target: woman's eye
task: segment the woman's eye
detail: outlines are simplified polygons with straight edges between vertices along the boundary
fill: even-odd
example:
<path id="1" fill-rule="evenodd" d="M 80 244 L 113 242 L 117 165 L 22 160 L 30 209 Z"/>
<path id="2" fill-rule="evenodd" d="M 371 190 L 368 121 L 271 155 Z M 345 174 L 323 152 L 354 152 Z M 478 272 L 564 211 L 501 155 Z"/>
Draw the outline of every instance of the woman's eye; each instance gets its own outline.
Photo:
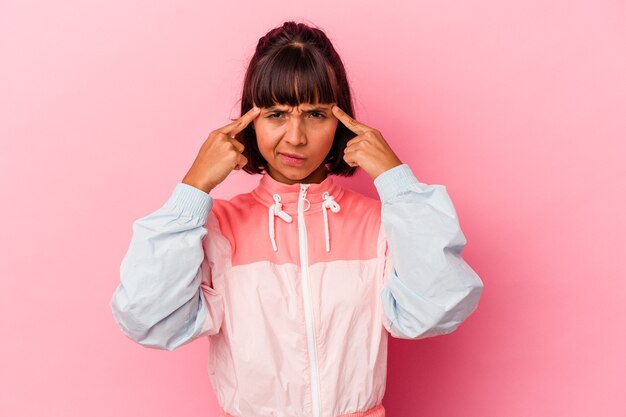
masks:
<path id="1" fill-rule="evenodd" d="M 310 113 L 314 119 L 323 119 L 326 117 L 323 113 L 317 112 L 313 112 L 311 113 Z M 272 113 L 268 114 L 267 118 L 273 119 L 277 119 L 281 117 L 283 113 L 277 112 L 276 113 Z"/>

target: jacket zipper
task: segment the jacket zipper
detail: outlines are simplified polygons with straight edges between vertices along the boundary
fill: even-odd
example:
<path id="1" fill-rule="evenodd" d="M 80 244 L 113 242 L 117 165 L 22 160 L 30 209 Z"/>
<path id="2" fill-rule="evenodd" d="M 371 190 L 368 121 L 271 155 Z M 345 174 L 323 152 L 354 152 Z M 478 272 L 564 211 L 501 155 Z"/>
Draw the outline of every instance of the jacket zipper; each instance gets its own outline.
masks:
<path id="1" fill-rule="evenodd" d="M 307 335 L 309 358 L 309 362 L 311 374 L 312 408 L 314 417 L 321 417 L 321 406 L 318 363 L 314 324 L 313 306 L 312 299 L 308 266 L 308 253 L 307 234 L 304 219 L 304 203 L 309 184 L 300 184 L 300 193 L 298 201 L 298 224 L 300 257 L 302 274 L 302 284 L 304 300 L 304 307 Z"/>

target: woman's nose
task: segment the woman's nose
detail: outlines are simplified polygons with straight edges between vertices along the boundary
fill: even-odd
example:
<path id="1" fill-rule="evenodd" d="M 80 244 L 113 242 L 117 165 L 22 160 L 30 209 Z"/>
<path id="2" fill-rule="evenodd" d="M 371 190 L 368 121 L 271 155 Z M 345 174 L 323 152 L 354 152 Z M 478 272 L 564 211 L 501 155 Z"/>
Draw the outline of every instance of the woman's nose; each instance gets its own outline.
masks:
<path id="1" fill-rule="evenodd" d="M 306 144 L 306 135 L 304 123 L 298 117 L 294 117 L 289 120 L 286 126 L 286 131 L 283 139 L 293 145 L 301 145 Z"/>

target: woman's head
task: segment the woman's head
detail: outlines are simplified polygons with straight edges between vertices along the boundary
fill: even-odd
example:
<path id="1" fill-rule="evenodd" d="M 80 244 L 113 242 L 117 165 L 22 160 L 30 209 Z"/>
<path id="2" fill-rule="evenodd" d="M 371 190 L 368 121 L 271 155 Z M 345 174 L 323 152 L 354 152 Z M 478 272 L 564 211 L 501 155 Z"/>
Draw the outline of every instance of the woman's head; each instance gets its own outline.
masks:
<path id="1" fill-rule="evenodd" d="M 241 103 L 241 115 L 245 113 L 255 105 L 261 108 L 259 116 L 236 137 L 246 146 L 243 152 L 249 163 L 242 169 L 249 173 L 268 172 L 281 182 L 316 182 L 329 174 L 349 176 L 354 174 L 356 167 L 350 167 L 342 158 L 347 141 L 356 135 L 336 119 L 330 110 L 335 103 L 347 113 L 353 116 L 352 100 L 343 63 L 327 36 L 321 30 L 303 24 L 289 21 L 267 33 L 259 41 L 246 73 Z M 283 153 L 304 157 L 304 160 L 289 160 Z"/>

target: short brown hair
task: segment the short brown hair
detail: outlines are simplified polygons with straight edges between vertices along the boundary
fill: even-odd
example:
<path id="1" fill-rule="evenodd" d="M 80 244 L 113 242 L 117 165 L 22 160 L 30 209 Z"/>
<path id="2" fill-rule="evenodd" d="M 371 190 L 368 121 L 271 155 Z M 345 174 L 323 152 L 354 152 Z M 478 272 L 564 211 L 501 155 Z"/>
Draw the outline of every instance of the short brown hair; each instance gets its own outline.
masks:
<path id="1" fill-rule="evenodd" d="M 260 39 L 246 72 L 241 101 L 241 114 L 248 112 L 254 104 L 260 107 L 269 107 L 279 104 L 295 107 L 303 103 L 325 104 L 334 102 L 349 115 L 354 118 L 351 93 L 342 61 L 325 33 L 318 28 L 287 20 L 282 26 L 273 29 Z M 339 122 L 335 134 L 332 146 L 324 162 L 328 167 L 328 173 L 333 175 L 352 176 L 358 168 L 349 166 L 343 159 L 343 152 L 348 141 L 357 135 Z M 238 133 L 235 138 L 245 145 L 243 154 L 249 161 L 243 168 L 246 173 L 257 174 L 268 170 L 268 164 L 259 151 L 253 125 L 249 124 L 244 130 Z"/>

